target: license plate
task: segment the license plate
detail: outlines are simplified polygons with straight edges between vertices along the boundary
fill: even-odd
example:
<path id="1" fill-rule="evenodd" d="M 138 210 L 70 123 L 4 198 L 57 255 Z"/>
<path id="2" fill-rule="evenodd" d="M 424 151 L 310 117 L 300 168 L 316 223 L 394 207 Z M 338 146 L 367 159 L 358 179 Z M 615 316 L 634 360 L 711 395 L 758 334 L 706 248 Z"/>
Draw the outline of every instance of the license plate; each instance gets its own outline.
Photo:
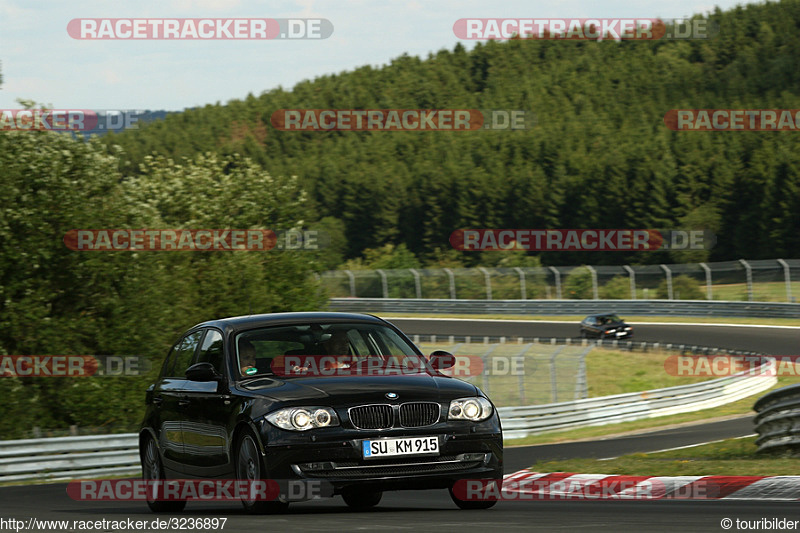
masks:
<path id="1" fill-rule="evenodd" d="M 618 336 L 622 336 L 626 335 L 626 332 L 617 332 L 616 335 Z"/>
<path id="2" fill-rule="evenodd" d="M 368 440 L 362 440 L 362 452 L 365 459 L 379 458 L 396 456 L 411 455 L 439 455 L 439 444 L 438 437 L 413 437 L 409 438 L 399 438 Z"/>

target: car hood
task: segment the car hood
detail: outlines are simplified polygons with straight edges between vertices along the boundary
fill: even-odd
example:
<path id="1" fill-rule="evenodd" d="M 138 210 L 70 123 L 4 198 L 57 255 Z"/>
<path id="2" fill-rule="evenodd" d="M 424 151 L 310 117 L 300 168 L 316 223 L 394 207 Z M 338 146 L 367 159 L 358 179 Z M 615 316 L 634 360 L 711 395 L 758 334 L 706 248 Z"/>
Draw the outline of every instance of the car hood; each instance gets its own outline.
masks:
<path id="1" fill-rule="evenodd" d="M 321 376 L 281 378 L 274 377 L 257 379 L 243 384 L 241 388 L 276 401 L 317 400 L 339 404 L 386 401 L 386 394 L 392 392 L 396 394 L 399 401 L 427 400 L 432 401 L 448 401 L 456 398 L 477 395 L 477 390 L 475 386 L 451 377 L 426 373 L 396 375 L 344 376 L 326 377 Z"/>

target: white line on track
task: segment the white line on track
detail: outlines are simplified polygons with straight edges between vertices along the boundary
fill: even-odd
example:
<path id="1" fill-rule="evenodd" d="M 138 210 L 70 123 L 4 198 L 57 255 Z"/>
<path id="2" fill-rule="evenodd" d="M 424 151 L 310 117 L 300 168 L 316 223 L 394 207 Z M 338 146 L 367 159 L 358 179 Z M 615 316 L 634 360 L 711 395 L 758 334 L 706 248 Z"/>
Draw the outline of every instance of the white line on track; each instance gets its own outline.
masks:
<path id="1" fill-rule="evenodd" d="M 459 321 L 482 322 L 536 323 L 551 324 L 574 324 L 570 321 L 536 320 L 508 319 L 454 318 L 415 317 L 403 316 L 382 316 L 380 317 L 389 320 L 417 320 L 440 321 Z M 671 322 L 633 322 L 632 325 L 638 325 L 689 326 L 720 327 L 734 327 L 788 329 L 800 329 L 800 326 L 769 325 L 753 324 L 713 323 Z"/>
<path id="2" fill-rule="evenodd" d="M 736 439 L 749 438 L 758 435 L 754 433 L 729 439 L 721 439 L 676 447 L 652 451 L 642 453 L 648 454 L 652 454 L 664 452 L 691 448 L 703 445 L 721 442 L 728 440 Z M 615 457 L 601 458 L 597 460 L 606 461 L 615 459 L 620 456 Z"/>

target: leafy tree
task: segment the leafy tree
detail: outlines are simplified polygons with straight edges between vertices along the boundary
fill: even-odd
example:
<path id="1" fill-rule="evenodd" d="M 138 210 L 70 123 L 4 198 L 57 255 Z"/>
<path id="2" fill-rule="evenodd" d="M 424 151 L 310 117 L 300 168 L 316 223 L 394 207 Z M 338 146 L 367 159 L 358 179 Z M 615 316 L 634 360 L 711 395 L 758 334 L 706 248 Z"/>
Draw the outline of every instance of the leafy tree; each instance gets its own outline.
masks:
<path id="1" fill-rule="evenodd" d="M 317 309 L 324 302 L 311 275 L 311 266 L 301 252 L 174 252 L 72 251 L 62 241 L 68 230 L 114 228 L 301 228 L 306 196 L 295 177 L 273 177 L 246 158 L 209 155 L 176 163 L 164 158 L 147 158 L 139 175 L 123 178 L 117 155 L 109 154 L 98 141 L 83 142 L 55 132 L 6 132 L 0 136 L 0 312 L 0 355 L 135 355 L 146 359 L 156 371 L 171 344 L 182 330 L 202 320 L 252 312 Z M 24 436 L 34 424 L 52 429 L 76 424 L 117 430 L 128 429 L 140 421 L 142 404 L 130 399 L 140 397 L 152 374 L 139 377 L 31 378 L 2 378 L 0 391 L 16 398 L 8 408 L 15 418 L 0 420 L 0 439 Z"/>
<path id="2" fill-rule="evenodd" d="M 705 294 L 701 289 L 698 281 L 687 275 L 680 275 L 672 278 L 673 298 L 683 300 L 701 300 L 705 298 Z M 665 299 L 669 298 L 666 278 L 659 285 L 656 290 L 656 297 L 660 299 Z"/>
<path id="3" fill-rule="evenodd" d="M 605 284 L 599 287 L 598 291 L 600 299 L 631 299 L 630 284 L 630 278 L 626 276 L 615 276 Z"/>
<path id="4" fill-rule="evenodd" d="M 591 272 L 585 267 L 574 268 L 563 280 L 562 296 L 567 299 L 593 299 L 593 285 Z"/>

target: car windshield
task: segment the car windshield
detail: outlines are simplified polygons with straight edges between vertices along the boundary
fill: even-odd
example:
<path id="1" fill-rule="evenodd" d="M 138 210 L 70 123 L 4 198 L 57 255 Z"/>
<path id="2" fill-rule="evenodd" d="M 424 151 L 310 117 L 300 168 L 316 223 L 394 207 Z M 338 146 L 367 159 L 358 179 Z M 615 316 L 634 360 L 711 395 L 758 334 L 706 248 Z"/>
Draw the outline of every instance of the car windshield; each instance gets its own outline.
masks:
<path id="1" fill-rule="evenodd" d="M 343 369 L 368 364 L 419 365 L 422 361 L 415 348 L 389 327 L 374 324 L 346 323 L 313 323 L 299 325 L 268 327 L 245 331 L 236 336 L 235 366 L 243 377 L 248 377 L 279 374 L 283 376 L 299 375 L 287 370 L 299 366 L 313 364 L 323 356 L 326 364 L 332 363 Z"/>
<path id="2" fill-rule="evenodd" d="M 601 317 L 602 323 L 605 324 L 610 324 L 615 323 L 622 322 L 621 318 L 615 315 L 606 315 L 608 316 Z"/>

